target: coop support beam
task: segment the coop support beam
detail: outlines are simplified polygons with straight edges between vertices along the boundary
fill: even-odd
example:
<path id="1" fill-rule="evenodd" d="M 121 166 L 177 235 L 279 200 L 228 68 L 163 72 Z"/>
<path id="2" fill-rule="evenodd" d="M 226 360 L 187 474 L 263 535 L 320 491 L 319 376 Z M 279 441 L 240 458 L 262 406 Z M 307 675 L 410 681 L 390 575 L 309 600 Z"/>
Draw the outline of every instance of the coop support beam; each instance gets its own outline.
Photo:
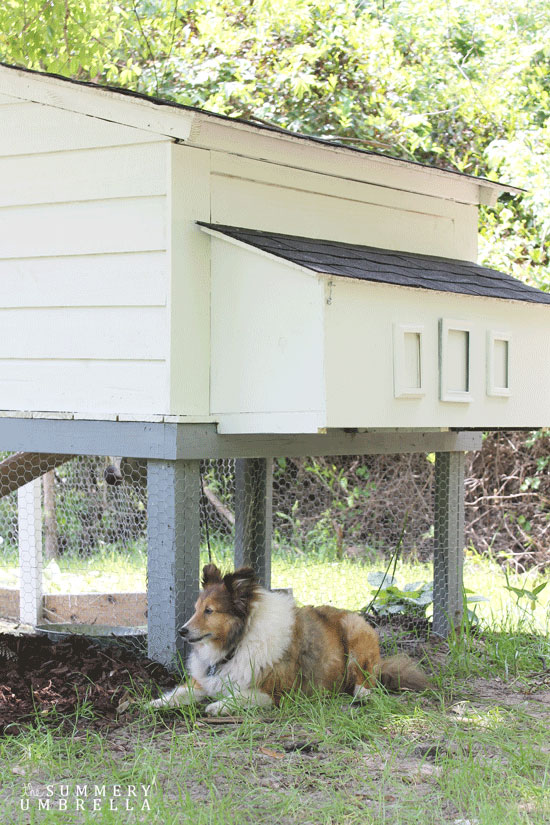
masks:
<path id="1" fill-rule="evenodd" d="M 41 479 L 36 479 L 18 488 L 18 533 L 20 580 L 20 623 L 35 626 L 40 623 L 42 616 L 42 527 L 41 504 Z"/>
<path id="2" fill-rule="evenodd" d="M 62 420 L 38 418 L 11 418 L 0 415 L 0 450 L 8 452 L 26 450 L 44 453 L 63 453 L 67 459 L 72 455 L 132 456 L 138 458 L 179 459 L 231 458 L 282 456 L 292 457 L 307 456 L 355 455 L 477 450 L 481 448 L 482 432 L 391 431 L 348 432 L 341 429 L 321 434 L 219 435 L 215 423 L 206 424 L 81 420 Z"/>
<path id="3" fill-rule="evenodd" d="M 0 462 L 0 498 L 11 493 L 48 472 L 72 458 L 74 456 L 60 454 L 17 452 Z"/>
<path id="4" fill-rule="evenodd" d="M 457 626 L 461 620 L 463 603 L 462 594 L 464 535 L 464 476 L 465 452 L 437 452 L 435 459 L 435 503 L 434 526 L 434 596 L 433 629 L 435 633 L 444 636 L 448 635 L 451 626 Z"/>
<path id="5" fill-rule="evenodd" d="M 199 587 L 200 541 L 200 462 L 196 460 L 184 460 L 170 461 L 152 459 L 148 461 L 147 483 L 148 491 L 148 653 L 151 658 L 172 669 L 179 669 L 186 655 L 183 640 L 177 631 L 192 614 Z"/>
<path id="6" fill-rule="evenodd" d="M 235 548 L 234 555 L 235 567 L 252 566 L 256 572 L 262 585 L 269 588 L 271 579 L 272 496 L 272 458 L 267 458 L 236 459 L 235 472 Z"/>

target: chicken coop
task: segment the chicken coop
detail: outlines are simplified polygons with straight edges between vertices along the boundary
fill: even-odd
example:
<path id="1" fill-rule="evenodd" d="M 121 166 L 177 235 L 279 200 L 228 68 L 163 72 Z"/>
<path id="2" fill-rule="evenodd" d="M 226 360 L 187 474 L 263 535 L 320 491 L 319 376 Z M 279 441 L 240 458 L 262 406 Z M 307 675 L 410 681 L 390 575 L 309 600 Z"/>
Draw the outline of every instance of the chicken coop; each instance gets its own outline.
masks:
<path id="1" fill-rule="evenodd" d="M 116 477 L 121 459 L 141 467 L 146 491 L 148 645 L 150 656 L 169 665 L 178 651 L 177 629 L 194 605 L 199 584 L 201 461 L 235 459 L 235 564 L 253 563 L 265 585 L 270 586 L 273 457 L 435 453 L 434 580 L 434 631 L 444 634 L 462 615 L 462 588 L 464 455 L 480 448 L 482 431 L 547 426 L 550 407 L 550 295 L 477 263 L 478 207 L 516 189 L 493 181 L 350 148 L 337 144 L 124 91 L 0 64 L 0 314 L 0 451 L 0 496 L 19 496 L 20 620 L 37 625 L 42 614 L 42 523 L 47 502 L 39 479 L 76 456 L 101 456 Z"/>

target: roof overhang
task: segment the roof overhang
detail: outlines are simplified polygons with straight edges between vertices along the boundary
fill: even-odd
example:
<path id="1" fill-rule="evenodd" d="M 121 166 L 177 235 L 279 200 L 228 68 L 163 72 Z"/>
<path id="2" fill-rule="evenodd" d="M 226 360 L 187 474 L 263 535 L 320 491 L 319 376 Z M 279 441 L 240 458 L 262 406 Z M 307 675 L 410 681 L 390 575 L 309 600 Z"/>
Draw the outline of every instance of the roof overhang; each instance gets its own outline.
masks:
<path id="1" fill-rule="evenodd" d="M 66 110 L 154 133 L 175 141 L 207 149 L 240 152 L 266 160 L 266 137 L 284 147 L 286 164 L 318 171 L 316 167 L 323 164 L 315 157 L 315 150 L 330 158 L 331 174 L 337 165 L 339 176 L 366 181 L 372 169 L 383 185 L 385 171 L 391 169 L 430 179 L 437 187 L 439 196 L 464 202 L 493 205 L 503 192 L 517 194 L 524 190 L 498 182 L 432 166 L 343 145 L 338 142 L 292 132 L 275 126 L 261 124 L 217 114 L 123 89 L 79 81 L 0 63 L 0 93 L 25 101 Z M 334 154 L 340 160 L 349 159 L 355 161 L 347 171 L 335 163 Z M 246 146 L 233 146 L 237 134 L 245 140 Z M 305 158 L 302 150 L 310 146 L 310 157 Z M 414 184 L 408 184 L 408 191 L 414 191 Z M 293 146 L 298 150 L 293 158 Z"/>

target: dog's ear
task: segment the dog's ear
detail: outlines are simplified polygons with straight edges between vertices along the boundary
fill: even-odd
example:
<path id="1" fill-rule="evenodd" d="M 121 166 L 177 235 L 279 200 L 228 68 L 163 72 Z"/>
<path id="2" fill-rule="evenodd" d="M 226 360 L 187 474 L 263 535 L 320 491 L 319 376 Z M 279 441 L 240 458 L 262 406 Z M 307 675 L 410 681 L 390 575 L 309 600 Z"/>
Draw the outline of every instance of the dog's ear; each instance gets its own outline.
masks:
<path id="1" fill-rule="evenodd" d="M 203 567 L 201 584 L 203 588 L 213 584 L 218 584 L 222 582 L 222 576 L 220 571 L 216 565 L 212 564 L 208 564 Z"/>
<path id="2" fill-rule="evenodd" d="M 257 577 L 253 569 L 249 567 L 244 567 L 224 576 L 223 581 L 231 597 L 236 614 L 244 618 L 248 614 L 251 601 L 258 587 Z"/>

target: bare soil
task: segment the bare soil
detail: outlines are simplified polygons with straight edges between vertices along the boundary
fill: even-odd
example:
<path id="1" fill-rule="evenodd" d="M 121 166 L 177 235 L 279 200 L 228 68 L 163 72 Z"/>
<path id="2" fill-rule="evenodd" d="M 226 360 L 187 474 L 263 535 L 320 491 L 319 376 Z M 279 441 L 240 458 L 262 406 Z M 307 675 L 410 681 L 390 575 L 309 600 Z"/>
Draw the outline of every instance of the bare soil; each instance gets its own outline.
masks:
<path id="1" fill-rule="evenodd" d="M 32 722 L 37 712 L 46 720 L 58 714 L 70 717 L 85 700 L 94 711 L 86 721 L 86 726 L 112 727 L 118 725 L 117 707 L 129 687 L 143 688 L 168 687 L 175 684 L 174 676 L 159 664 L 139 655 L 136 650 L 114 645 L 101 647 L 89 639 L 76 636 L 54 643 L 44 636 L 0 633 L 0 734 L 18 734 L 19 724 Z"/>

